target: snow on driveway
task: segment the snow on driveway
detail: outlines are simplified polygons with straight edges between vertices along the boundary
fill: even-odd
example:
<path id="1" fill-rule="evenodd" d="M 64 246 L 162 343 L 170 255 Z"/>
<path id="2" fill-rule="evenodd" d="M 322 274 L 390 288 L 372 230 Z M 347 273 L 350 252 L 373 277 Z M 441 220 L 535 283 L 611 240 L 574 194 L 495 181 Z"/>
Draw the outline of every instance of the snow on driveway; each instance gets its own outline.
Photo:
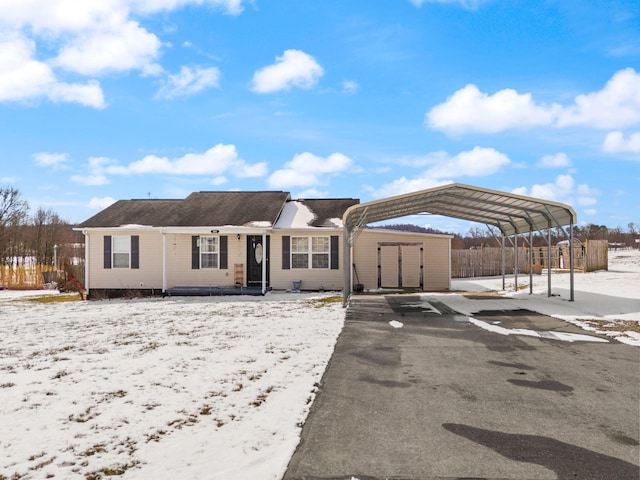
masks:
<path id="1" fill-rule="evenodd" d="M 200 479 L 280 479 L 298 442 L 300 430 L 326 366 L 345 318 L 340 302 L 323 302 L 305 295 L 270 294 L 264 297 L 146 299 L 56 303 L 0 300 L 0 463 L 0 478 L 38 479 L 43 478 L 96 479 L 115 474 L 124 479 Z"/>

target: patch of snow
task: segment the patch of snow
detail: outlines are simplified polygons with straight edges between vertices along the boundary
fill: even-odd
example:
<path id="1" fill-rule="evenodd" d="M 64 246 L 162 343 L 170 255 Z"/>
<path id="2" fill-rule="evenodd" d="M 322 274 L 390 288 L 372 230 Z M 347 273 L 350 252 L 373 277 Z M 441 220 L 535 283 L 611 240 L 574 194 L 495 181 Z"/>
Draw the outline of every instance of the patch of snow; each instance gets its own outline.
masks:
<path id="1" fill-rule="evenodd" d="M 343 226 L 344 226 L 341 218 L 331 218 L 333 219 L 329 219 L 329 221 L 334 227 L 339 228 L 343 228 Z"/>
<path id="2" fill-rule="evenodd" d="M 640 335 L 631 331 L 596 330 L 585 322 L 591 320 L 613 322 L 640 322 L 640 295 L 637 290 L 640 283 L 640 250 L 609 251 L 609 270 L 585 273 L 576 270 L 574 278 L 575 301 L 570 302 L 570 275 L 566 273 L 551 273 L 552 297 L 547 296 L 547 275 L 533 275 L 533 294 L 529 294 L 529 275 L 519 274 L 518 285 L 527 287 L 515 292 L 513 276 L 507 276 L 506 290 L 502 290 L 502 277 L 490 277 L 452 280 L 452 289 L 458 291 L 479 292 L 496 291 L 504 297 L 488 300 L 467 298 L 460 295 L 443 294 L 443 301 L 459 312 L 471 316 L 475 313 L 488 308 L 496 310 L 506 310 L 525 309 L 554 317 L 593 331 L 610 336 L 623 343 L 640 346 Z"/>
<path id="3" fill-rule="evenodd" d="M 0 304 L 0 329 L 3 333 L 0 349 L 0 477 L 30 479 L 50 478 L 84 479 L 89 476 L 106 477 L 108 469 L 126 471 L 118 479 L 142 479 L 204 478 L 213 479 L 280 479 L 299 440 L 300 431 L 344 321 L 342 303 L 309 304 L 316 295 L 269 294 L 263 297 L 219 297 L 84 301 L 46 304 L 5 299 Z"/>
<path id="4" fill-rule="evenodd" d="M 397 328 L 401 328 L 405 325 L 403 323 L 398 321 L 392 320 L 393 321 L 388 322 L 390 326 L 397 329 Z"/>
<path id="5" fill-rule="evenodd" d="M 246 226 L 258 228 L 271 228 L 272 226 L 271 222 L 267 221 L 251 221 L 253 222 L 249 222 Z"/>
<path id="6" fill-rule="evenodd" d="M 282 212 L 275 225 L 274 228 L 291 229 L 302 229 L 309 228 L 315 217 L 312 211 L 300 201 L 290 201 L 285 204 Z"/>
<path id="7" fill-rule="evenodd" d="M 543 332 L 527 329 L 509 329 L 492 324 L 470 317 L 469 318 L 470 323 L 489 331 L 503 335 L 516 335 L 542 338 L 546 338 L 571 342 L 579 341 L 598 342 L 608 343 L 607 339 L 586 335 L 561 332 L 543 331 Z"/>

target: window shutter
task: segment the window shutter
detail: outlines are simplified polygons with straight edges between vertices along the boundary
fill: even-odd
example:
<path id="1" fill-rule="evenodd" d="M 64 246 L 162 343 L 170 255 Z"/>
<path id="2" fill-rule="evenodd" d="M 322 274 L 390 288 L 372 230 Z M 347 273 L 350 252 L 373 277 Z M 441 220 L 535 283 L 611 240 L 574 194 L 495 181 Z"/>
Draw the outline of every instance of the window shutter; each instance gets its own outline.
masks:
<path id="1" fill-rule="evenodd" d="M 105 269 L 112 269 L 112 236 L 104 236 L 104 263 L 103 265 Z"/>
<path id="2" fill-rule="evenodd" d="M 219 239 L 220 250 L 219 269 L 228 269 L 228 236 L 220 236 Z"/>
<path id="3" fill-rule="evenodd" d="M 290 269 L 290 236 L 282 236 L 282 270 Z"/>
<path id="4" fill-rule="evenodd" d="M 131 237 L 131 269 L 139 269 L 139 236 L 135 235 Z"/>
<path id="5" fill-rule="evenodd" d="M 199 238 L 198 236 L 192 236 L 192 269 L 199 269 L 200 267 L 200 252 L 198 244 Z"/>
<path id="6" fill-rule="evenodd" d="M 330 236 L 330 263 L 331 261 L 330 269 L 339 269 L 339 236 Z"/>

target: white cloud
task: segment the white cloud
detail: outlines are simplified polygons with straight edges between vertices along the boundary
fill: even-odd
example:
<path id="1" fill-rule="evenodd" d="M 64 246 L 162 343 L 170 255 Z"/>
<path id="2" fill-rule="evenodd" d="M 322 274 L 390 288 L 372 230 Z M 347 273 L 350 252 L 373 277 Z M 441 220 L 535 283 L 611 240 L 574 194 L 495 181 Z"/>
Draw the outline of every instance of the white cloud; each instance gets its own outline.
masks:
<path id="1" fill-rule="evenodd" d="M 258 93 L 273 93 L 278 91 L 289 90 L 293 87 L 308 89 L 316 85 L 320 77 L 324 74 L 324 70 L 316 61 L 313 57 L 299 50 L 290 49 L 285 51 L 283 55 L 276 58 L 276 63 L 265 67 L 255 72 L 252 83 L 253 83 L 252 90 Z"/>
<path id="2" fill-rule="evenodd" d="M 86 186 L 96 186 L 105 185 L 110 183 L 109 179 L 105 176 L 101 174 L 97 174 L 91 175 L 74 175 L 70 177 L 70 180 L 76 183 Z"/>
<path id="3" fill-rule="evenodd" d="M 375 191 L 374 195 L 378 197 L 392 196 L 421 190 L 452 183 L 452 179 L 466 176 L 475 177 L 481 177 L 491 175 L 497 172 L 503 167 L 511 163 L 509 157 L 495 149 L 475 146 L 472 150 L 461 152 L 453 157 L 443 151 L 435 152 L 414 161 L 415 165 L 430 167 L 414 178 L 401 177 Z"/>
<path id="4" fill-rule="evenodd" d="M 559 128 L 582 126 L 597 129 L 623 128 L 640 124 L 640 74 L 630 68 L 616 72 L 601 90 L 576 96 L 573 103 L 565 106 L 555 103 L 549 105 L 536 102 L 530 93 L 521 94 L 512 89 L 503 89 L 491 95 L 480 91 L 477 86 L 470 84 L 457 91 L 443 103 L 435 106 L 426 114 L 425 123 L 429 128 L 455 134 L 471 132 L 488 133 L 495 133 L 511 129 L 519 129 L 545 126 Z"/>
<path id="5" fill-rule="evenodd" d="M 299 192 L 294 198 L 303 199 L 328 198 L 330 193 L 326 191 L 320 191 L 314 188 L 312 188 Z"/>
<path id="6" fill-rule="evenodd" d="M 165 83 L 156 94 L 156 98 L 173 98 L 179 96 L 193 95 L 207 88 L 215 88 L 219 86 L 220 71 L 217 67 L 205 68 L 199 67 L 191 68 L 183 65 L 179 73 L 173 75 L 169 75 Z"/>
<path id="7" fill-rule="evenodd" d="M 626 68 L 615 73 L 602 90 L 577 96 L 575 100 L 575 104 L 562 110 L 558 119 L 558 127 L 578 125 L 584 125 L 592 128 L 605 129 L 622 128 L 640 124 L 640 75 L 631 68 Z"/>
<path id="8" fill-rule="evenodd" d="M 305 152 L 294 156 L 293 160 L 285 164 L 284 168 L 276 171 L 269 177 L 268 182 L 269 186 L 273 188 L 286 188 L 295 186 L 310 187 L 325 183 L 327 176 L 343 172 L 352 167 L 353 161 L 345 155 L 340 153 L 334 153 L 325 158 L 314 155 L 308 152 Z"/>
<path id="9" fill-rule="evenodd" d="M 28 101 L 46 98 L 56 102 L 71 102 L 98 108 L 106 106 L 100 86 L 93 78 L 86 83 L 64 83 L 59 72 L 64 71 L 91 77 L 116 72 L 140 71 L 141 76 L 159 76 L 165 71 L 157 62 L 161 54 L 162 44 L 158 37 L 133 19 L 176 9 L 191 5 L 216 7 L 231 15 L 239 15 L 243 10 L 243 0 L 102 0 L 86 1 L 64 0 L 21 0 L 17 2 L 0 1 L 0 29 L 4 38 L 0 38 L 0 101 Z M 190 84 L 191 90 L 196 89 L 203 84 L 193 80 Z M 211 78 L 205 79 L 201 76 L 199 81 L 211 82 Z M 38 49 L 40 42 L 47 47 Z"/>
<path id="10" fill-rule="evenodd" d="M 513 128 L 527 128 L 551 124 L 557 106 L 539 106 L 534 103 L 530 93 L 520 94 L 514 90 L 508 89 L 501 90 L 492 95 L 481 92 L 477 86 L 470 84 L 459 90 L 449 97 L 446 102 L 436 106 L 426 114 L 425 124 L 435 130 L 440 130 L 452 133 L 476 132 L 485 133 L 494 133 Z"/>
<path id="11" fill-rule="evenodd" d="M 640 153 L 640 132 L 631 133 L 626 139 L 622 132 L 618 131 L 608 133 L 602 145 L 603 151 L 613 153 Z"/>
<path id="12" fill-rule="evenodd" d="M 146 74 L 157 69 L 155 62 L 160 54 L 161 41 L 154 34 L 149 32 L 133 21 L 122 21 L 113 25 L 101 26 L 101 28 L 81 32 L 62 47 L 58 56 L 51 61 L 52 65 L 83 75 L 99 75 L 111 72 L 126 72 L 132 70 L 143 70 Z"/>
<path id="13" fill-rule="evenodd" d="M 54 83 L 50 88 L 48 95 L 51 101 L 58 102 L 63 102 L 78 103 L 85 106 L 89 106 L 100 109 L 105 108 L 106 104 L 100 84 L 95 80 L 90 80 L 85 84 L 70 84 L 59 82 Z"/>
<path id="14" fill-rule="evenodd" d="M 228 174 L 238 177 L 253 177 L 266 175 L 267 167 L 266 163 L 247 164 L 238 156 L 235 145 L 219 144 L 202 153 L 189 153 L 176 159 L 171 159 L 154 155 L 148 155 L 127 165 L 118 165 L 111 162 L 105 163 L 97 163 L 90 169 L 94 174 L 117 175 L 134 175 L 155 174 L 178 175 L 212 175 L 219 177 Z"/>
<path id="15" fill-rule="evenodd" d="M 90 157 L 84 169 L 89 173 L 82 175 L 74 175 L 70 177 L 70 180 L 76 183 L 87 186 L 96 186 L 109 184 L 110 182 L 105 173 L 108 166 L 116 163 L 115 161 L 106 157 Z"/>
<path id="16" fill-rule="evenodd" d="M 343 93 L 350 94 L 354 94 L 355 92 L 356 94 L 359 89 L 359 84 L 354 81 L 346 80 L 342 82 L 342 89 Z"/>
<path id="17" fill-rule="evenodd" d="M 44 167 L 49 167 L 55 170 L 64 168 L 68 160 L 68 154 L 64 153 L 55 153 L 40 152 L 33 154 L 32 158 L 37 166 Z"/>
<path id="18" fill-rule="evenodd" d="M 117 201 L 111 197 L 104 197 L 100 198 L 98 197 L 94 197 L 88 202 L 87 207 L 96 210 L 102 210 L 108 207 Z"/>
<path id="19" fill-rule="evenodd" d="M 575 181 L 571 175 L 558 175 L 553 183 L 541 184 L 536 184 L 530 187 L 521 187 L 513 190 L 513 193 L 553 201 L 564 203 L 571 205 L 575 204 L 581 206 L 592 206 L 597 204 L 597 196 L 600 194 L 598 190 L 592 188 L 585 184 L 581 184 L 576 186 Z"/>
<path id="20" fill-rule="evenodd" d="M 378 189 L 372 189 L 372 195 L 377 198 L 384 198 L 418 191 L 433 188 L 452 183 L 452 180 L 441 180 L 433 179 L 422 176 L 410 179 L 404 176 L 388 184 L 384 185 Z"/>
<path id="21" fill-rule="evenodd" d="M 31 101 L 46 98 L 54 102 L 69 102 L 103 109 L 106 105 L 102 91 L 98 82 L 90 81 L 85 84 L 76 83 L 72 84 L 61 82 L 57 80 L 50 66 L 33 58 L 36 49 L 35 42 L 19 34 L 13 34 L 0 40 L 0 101 Z"/>
<path id="22" fill-rule="evenodd" d="M 537 166 L 543 168 L 562 168 L 571 166 L 571 161 L 566 153 L 560 152 L 561 153 L 547 155 L 543 156 L 537 163 Z"/>
<path id="23" fill-rule="evenodd" d="M 238 15 L 242 13 L 244 9 L 242 4 L 244 0 L 132 0 L 131 3 L 135 10 L 142 12 L 147 12 L 151 13 L 163 10 L 173 10 L 188 5 L 193 4 L 198 5 L 203 4 L 219 8 L 225 11 L 225 13 L 232 15 Z"/>
<path id="24" fill-rule="evenodd" d="M 268 172 L 268 166 L 266 162 L 260 162 L 255 164 L 246 164 L 244 163 L 237 166 L 235 172 L 234 170 L 234 175 L 240 178 L 253 178 L 266 176 Z"/>
<path id="25" fill-rule="evenodd" d="M 211 180 L 210 183 L 211 185 L 218 186 L 222 185 L 228 182 L 228 181 L 227 177 L 223 176 L 219 176 Z"/>

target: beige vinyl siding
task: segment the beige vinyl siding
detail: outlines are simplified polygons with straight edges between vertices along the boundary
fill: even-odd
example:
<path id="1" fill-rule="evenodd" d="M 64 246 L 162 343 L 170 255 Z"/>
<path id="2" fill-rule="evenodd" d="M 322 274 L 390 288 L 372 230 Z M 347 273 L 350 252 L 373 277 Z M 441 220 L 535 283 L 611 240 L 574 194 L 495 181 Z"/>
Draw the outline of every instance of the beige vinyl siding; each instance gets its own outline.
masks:
<path id="1" fill-rule="evenodd" d="M 271 287 L 278 290 L 293 289 L 293 281 L 302 280 L 301 290 L 317 290 L 322 287 L 326 290 L 342 291 L 343 279 L 342 270 L 343 262 L 342 230 L 317 231 L 313 230 L 273 230 L 271 234 L 270 283 Z M 339 269 L 324 268 L 320 269 L 307 268 L 303 269 L 282 269 L 282 242 L 283 236 L 295 237 L 300 236 L 328 236 L 339 235 L 338 245 L 339 249 Z"/>
<path id="2" fill-rule="evenodd" d="M 89 289 L 162 289 L 162 235 L 156 231 L 122 230 L 116 230 L 109 232 L 89 232 Z M 139 236 L 139 269 L 125 268 L 104 268 L 104 235 L 119 236 L 128 236 L 135 235 Z"/>
<path id="3" fill-rule="evenodd" d="M 353 252 L 353 262 L 356 266 L 357 274 L 353 276 L 353 284 L 359 283 L 363 284 L 365 290 L 376 290 L 378 286 L 378 244 L 396 244 L 395 246 L 381 245 L 381 255 L 384 251 L 385 263 L 381 265 L 381 270 L 390 269 L 384 272 L 383 286 L 398 286 L 398 252 L 402 248 L 402 279 L 404 287 L 419 287 L 419 279 L 420 259 L 423 266 L 423 291 L 449 290 L 450 286 L 450 236 L 445 235 L 419 234 L 387 231 L 375 229 L 362 230 L 356 240 Z M 395 282 L 391 277 L 395 274 Z"/>
<path id="4" fill-rule="evenodd" d="M 192 235 L 188 234 L 166 234 L 167 280 L 167 288 L 179 286 L 209 286 L 228 287 L 234 285 L 234 264 L 246 264 L 246 236 L 242 235 L 239 241 L 236 234 L 228 235 L 228 246 L 227 269 L 211 268 L 192 269 L 191 249 Z M 246 266 L 244 270 L 246 279 Z"/>

